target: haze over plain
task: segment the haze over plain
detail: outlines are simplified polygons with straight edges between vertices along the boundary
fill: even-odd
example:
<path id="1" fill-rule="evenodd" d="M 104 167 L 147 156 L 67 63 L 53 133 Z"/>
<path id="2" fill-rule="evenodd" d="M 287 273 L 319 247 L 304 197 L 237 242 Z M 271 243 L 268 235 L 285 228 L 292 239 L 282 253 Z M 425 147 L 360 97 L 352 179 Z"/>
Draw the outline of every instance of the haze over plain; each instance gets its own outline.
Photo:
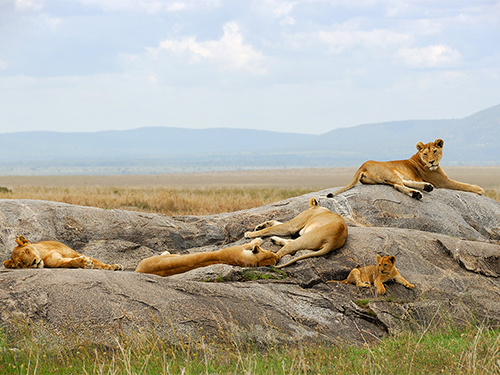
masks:
<path id="1" fill-rule="evenodd" d="M 247 1 L 207 0 L 164 1 L 154 0 L 5 0 L 0 2 L 0 133 L 41 130 L 69 132 L 136 129 L 146 127 L 209 128 L 239 128 L 321 135 L 337 128 L 397 120 L 462 118 L 500 103 L 500 2 L 491 0 L 454 1 L 436 0 L 312 0 L 304 1 L 259 0 Z"/>

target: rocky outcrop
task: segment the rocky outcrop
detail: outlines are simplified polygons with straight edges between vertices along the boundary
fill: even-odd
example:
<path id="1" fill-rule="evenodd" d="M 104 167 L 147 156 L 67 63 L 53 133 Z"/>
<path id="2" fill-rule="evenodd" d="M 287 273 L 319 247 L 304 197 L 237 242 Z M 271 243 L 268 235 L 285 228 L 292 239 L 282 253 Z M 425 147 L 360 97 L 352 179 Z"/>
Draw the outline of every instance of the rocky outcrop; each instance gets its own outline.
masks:
<path id="1" fill-rule="evenodd" d="M 58 328 L 63 320 L 69 327 L 83 324 L 94 341 L 106 341 L 102 328 L 129 331 L 159 327 L 168 340 L 229 332 L 237 337 L 265 342 L 311 339 L 360 343 L 400 330 L 444 323 L 466 324 L 477 319 L 493 325 L 500 323 L 500 203 L 475 194 L 441 189 L 428 193 L 419 201 L 405 196 L 391 187 L 359 185 L 349 191 L 332 199 L 325 196 L 336 189 L 321 191 L 249 210 L 210 216 L 169 216 L 83 207 L 51 202 L 24 200 L 0 200 L 0 255 L 2 261 L 10 257 L 16 235 L 22 234 L 31 241 L 58 240 L 80 252 L 108 263 L 122 263 L 127 270 L 123 272 L 51 269 L 0 270 L 0 318 L 7 328 L 14 319 L 40 321 Z M 314 195 L 323 206 L 343 216 L 349 224 L 349 235 L 345 246 L 325 257 L 305 259 L 281 270 L 270 268 L 243 269 L 224 265 L 216 265 L 165 278 L 131 272 L 141 259 L 169 250 L 172 254 L 208 251 L 246 242 L 242 234 L 263 221 L 271 219 L 286 221 L 308 208 L 308 201 Z M 344 279 L 353 267 L 374 263 L 376 253 L 396 255 L 399 272 L 416 287 L 410 290 L 399 284 L 388 283 L 386 296 L 377 296 L 375 290 L 324 281 Z M 266 239 L 261 247 L 275 251 L 279 248 Z"/>

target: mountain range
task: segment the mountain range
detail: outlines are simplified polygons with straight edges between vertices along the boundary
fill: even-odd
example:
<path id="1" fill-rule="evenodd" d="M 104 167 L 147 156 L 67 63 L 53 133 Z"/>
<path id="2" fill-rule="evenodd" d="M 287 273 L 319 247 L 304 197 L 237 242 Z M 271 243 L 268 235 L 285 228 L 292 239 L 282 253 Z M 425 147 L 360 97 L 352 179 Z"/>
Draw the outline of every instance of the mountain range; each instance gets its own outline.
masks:
<path id="1" fill-rule="evenodd" d="M 17 132 L 0 134 L 0 157 L 3 162 L 0 166 L 0 175 L 80 174 L 161 173 L 248 169 L 310 167 L 357 166 L 367 160 L 393 160 L 410 158 L 416 151 L 415 144 L 420 141 L 426 143 L 441 137 L 445 142 L 443 165 L 500 165 L 500 104 L 461 119 L 398 121 L 363 125 L 347 128 L 341 128 L 319 135 L 225 128 L 191 129 L 160 127 L 147 127 L 130 130 L 91 132 L 51 132 L 43 131 Z"/>

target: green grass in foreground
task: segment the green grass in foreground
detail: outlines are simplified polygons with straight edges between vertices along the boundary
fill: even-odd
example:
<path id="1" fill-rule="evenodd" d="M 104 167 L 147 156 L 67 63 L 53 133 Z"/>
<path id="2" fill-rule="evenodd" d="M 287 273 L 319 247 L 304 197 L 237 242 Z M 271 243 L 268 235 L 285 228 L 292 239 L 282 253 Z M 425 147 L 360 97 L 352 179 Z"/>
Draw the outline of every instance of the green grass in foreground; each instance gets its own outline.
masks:
<path id="1" fill-rule="evenodd" d="M 59 340 L 53 338 L 30 337 L 30 332 L 23 331 L 23 337 L 14 338 L 2 333 L 0 337 L 0 374 L 7 374 L 298 374 L 500 374 L 500 331 L 471 326 L 465 330 L 452 329 L 429 332 L 425 334 L 405 333 L 396 337 L 389 337 L 374 345 L 359 347 L 355 346 L 308 343 L 262 347 L 257 345 L 239 343 L 229 339 L 222 345 L 220 341 L 209 344 L 197 342 L 180 343 L 175 345 L 164 342 L 155 335 L 135 337 L 116 337 L 114 347 L 83 344 L 76 348 L 71 345 L 53 344 Z"/>

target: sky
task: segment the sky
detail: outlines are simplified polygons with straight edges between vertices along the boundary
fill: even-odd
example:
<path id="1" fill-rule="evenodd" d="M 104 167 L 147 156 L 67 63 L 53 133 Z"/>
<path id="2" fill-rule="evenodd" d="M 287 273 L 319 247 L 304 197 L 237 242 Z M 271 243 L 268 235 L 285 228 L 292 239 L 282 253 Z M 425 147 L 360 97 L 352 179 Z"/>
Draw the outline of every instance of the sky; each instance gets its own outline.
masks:
<path id="1" fill-rule="evenodd" d="M 500 103 L 500 1 L 483 0 L 157 0 L 0 0 L 0 133 L 39 130 L 68 132 L 134 129 L 149 126 L 196 128 L 240 128 L 315 134 L 322 134 L 340 127 L 399 120 L 462 118 Z"/>

